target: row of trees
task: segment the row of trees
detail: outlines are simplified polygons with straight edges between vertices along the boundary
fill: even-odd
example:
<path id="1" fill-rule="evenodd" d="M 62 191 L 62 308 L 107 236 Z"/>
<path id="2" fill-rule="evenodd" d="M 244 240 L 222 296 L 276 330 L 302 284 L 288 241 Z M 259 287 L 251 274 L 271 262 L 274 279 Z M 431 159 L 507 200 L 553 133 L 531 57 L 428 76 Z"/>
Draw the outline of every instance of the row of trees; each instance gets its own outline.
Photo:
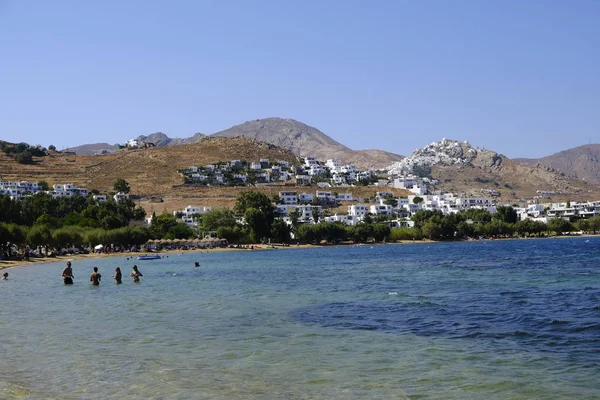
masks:
<path id="1" fill-rule="evenodd" d="M 289 243 L 293 236 L 296 241 L 308 243 L 350 240 L 358 242 L 396 240 L 419 240 L 425 238 L 435 240 L 451 240 L 482 236 L 503 237 L 516 235 L 526 236 L 569 232 L 575 230 L 594 232 L 600 231 L 600 216 L 585 220 L 571 222 L 558 218 L 550 220 L 548 224 L 530 220 L 519 221 L 515 210 L 511 207 L 498 207 L 496 213 L 492 214 L 485 210 L 471 209 L 454 214 L 445 215 L 440 211 L 419 211 L 413 214 L 414 228 L 407 227 L 390 229 L 388 223 L 381 217 L 367 216 L 362 223 L 352 226 L 336 223 L 321 222 L 313 225 L 301 224 L 298 213 L 292 213 L 290 226 L 276 216 L 273 200 L 260 192 L 246 191 L 239 194 L 234 209 L 214 209 L 203 215 L 196 215 L 199 230 L 193 229 L 166 212 L 160 215 L 153 215 L 150 227 L 134 226 L 145 217 L 145 211 L 129 200 L 96 202 L 90 197 L 73 196 L 53 199 L 49 194 L 41 193 L 28 197 L 21 202 L 15 201 L 6 196 L 0 196 L 0 249 L 4 248 L 8 242 L 19 245 L 39 246 L 48 245 L 57 247 L 90 246 L 101 243 L 127 246 L 143 244 L 149 239 L 187 239 L 196 237 L 204 232 L 214 232 L 233 243 L 253 243 L 270 241 L 278 243 Z M 120 189 L 128 190 L 127 182 L 119 182 Z"/>
<path id="2" fill-rule="evenodd" d="M 46 155 L 46 149 L 39 145 L 35 146 L 31 146 L 26 143 L 11 144 L 4 142 L 0 142 L 0 148 L 5 154 L 14 156 L 19 163 L 26 164 L 33 162 L 33 156 L 42 157 Z"/>

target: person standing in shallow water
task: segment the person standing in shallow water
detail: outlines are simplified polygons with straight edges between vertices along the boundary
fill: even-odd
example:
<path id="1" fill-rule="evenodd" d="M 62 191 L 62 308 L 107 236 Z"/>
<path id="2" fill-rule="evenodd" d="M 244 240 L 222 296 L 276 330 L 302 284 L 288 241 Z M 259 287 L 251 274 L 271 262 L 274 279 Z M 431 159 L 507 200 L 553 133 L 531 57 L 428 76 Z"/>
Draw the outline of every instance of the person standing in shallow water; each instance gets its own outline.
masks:
<path id="1" fill-rule="evenodd" d="M 63 280 L 65 285 L 72 285 L 73 283 L 73 278 L 74 278 L 71 266 L 71 262 L 67 261 L 66 267 L 64 269 L 62 273 Z"/>
<path id="2" fill-rule="evenodd" d="M 139 284 L 140 280 L 139 277 L 144 276 L 139 271 L 137 265 L 133 265 L 133 270 L 130 275 L 131 276 L 133 277 L 133 282 L 138 282 Z"/>
<path id="3" fill-rule="evenodd" d="M 101 279 L 101 275 L 102 274 L 98 273 L 98 267 L 94 267 L 94 272 L 91 274 L 90 279 L 93 285 L 98 286 L 100 283 Z"/>
<path id="4" fill-rule="evenodd" d="M 113 277 L 115 280 L 116 284 L 121 284 L 122 282 L 122 274 L 119 266 L 115 270 L 115 274 Z"/>

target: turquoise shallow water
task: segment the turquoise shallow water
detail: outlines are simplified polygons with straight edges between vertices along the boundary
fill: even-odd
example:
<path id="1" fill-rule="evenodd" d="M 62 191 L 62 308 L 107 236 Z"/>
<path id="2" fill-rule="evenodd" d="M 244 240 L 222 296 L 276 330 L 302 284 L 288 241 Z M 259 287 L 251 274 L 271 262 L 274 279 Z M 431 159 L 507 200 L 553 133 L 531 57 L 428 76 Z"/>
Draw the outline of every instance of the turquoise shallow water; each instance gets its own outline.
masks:
<path id="1" fill-rule="evenodd" d="M 10 281 L 0 281 L 0 398 L 41 399 L 374 399 L 404 398 L 419 399 L 600 399 L 600 238 L 376 246 L 174 255 L 156 261 L 134 261 L 120 258 L 74 261 L 75 286 L 65 287 L 60 277 L 63 264 L 43 264 L 10 270 Z M 98 288 L 88 282 L 93 265 L 98 265 L 104 279 Z M 136 285 L 127 276 L 135 262 L 144 275 Z M 121 266 L 125 282 L 117 287 L 110 279 L 116 266 Z"/>

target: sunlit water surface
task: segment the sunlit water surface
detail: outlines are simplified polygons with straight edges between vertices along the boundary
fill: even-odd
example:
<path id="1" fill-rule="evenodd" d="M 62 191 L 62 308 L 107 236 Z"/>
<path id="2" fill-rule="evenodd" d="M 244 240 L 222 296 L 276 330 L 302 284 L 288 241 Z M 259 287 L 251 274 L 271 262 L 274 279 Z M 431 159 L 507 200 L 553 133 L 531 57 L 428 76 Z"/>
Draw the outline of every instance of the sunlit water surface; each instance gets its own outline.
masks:
<path id="1" fill-rule="evenodd" d="M 0 398 L 39 399 L 431 399 L 600 399 L 600 238 L 346 247 L 172 255 L 161 260 L 139 261 L 114 258 L 74 261 L 75 285 L 64 287 L 60 274 L 64 264 L 42 264 L 10 270 L 9 281 L 0 281 Z M 104 279 L 99 287 L 91 286 L 88 279 L 94 265 L 98 265 Z M 135 262 L 143 274 L 140 284 L 134 284 L 128 276 Z M 118 286 L 110 279 L 117 265 L 123 270 L 124 283 Z"/>

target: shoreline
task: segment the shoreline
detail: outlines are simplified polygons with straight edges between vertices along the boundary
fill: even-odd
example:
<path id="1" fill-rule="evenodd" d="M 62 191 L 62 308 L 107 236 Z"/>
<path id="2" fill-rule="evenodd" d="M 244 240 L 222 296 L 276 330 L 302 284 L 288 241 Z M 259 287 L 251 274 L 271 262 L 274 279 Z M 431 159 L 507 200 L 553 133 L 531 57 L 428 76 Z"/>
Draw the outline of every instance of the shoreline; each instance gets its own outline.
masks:
<path id="1" fill-rule="evenodd" d="M 351 243 L 329 244 L 320 244 L 316 245 L 310 244 L 293 245 L 285 246 L 277 245 L 273 248 L 269 245 L 255 244 L 253 250 L 246 248 L 242 249 L 238 248 L 221 248 L 186 250 L 166 250 L 158 252 L 136 252 L 114 253 L 99 253 L 77 254 L 58 256 L 51 258 L 32 258 L 28 261 L 24 260 L 0 260 L 0 270 L 5 270 L 33 265 L 54 263 L 71 260 L 94 259 L 120 257 L 129 257 L 136 258 L 141 255 L 150 254 L 162 255 L 183 254 L 223 252 L 246 251 L 263 251 L 322 248 L 333 247 L 360 246 L 401 245 L 414 244 L 423 244 L 471 242 L 480 242 L 476 240 L 436 241 L 427 239 L 414 241 L 410 240 L 401 240 L 392 242 L 380 243 Z M 491 238 L 485 239 L 482 241 L 528 240 L 543 239 L 558 239 L 575 238 L 596 237 L 600 235 L 584 234 L 582 235 L 568 235 L 537 237 L 509 238 Z"/>

